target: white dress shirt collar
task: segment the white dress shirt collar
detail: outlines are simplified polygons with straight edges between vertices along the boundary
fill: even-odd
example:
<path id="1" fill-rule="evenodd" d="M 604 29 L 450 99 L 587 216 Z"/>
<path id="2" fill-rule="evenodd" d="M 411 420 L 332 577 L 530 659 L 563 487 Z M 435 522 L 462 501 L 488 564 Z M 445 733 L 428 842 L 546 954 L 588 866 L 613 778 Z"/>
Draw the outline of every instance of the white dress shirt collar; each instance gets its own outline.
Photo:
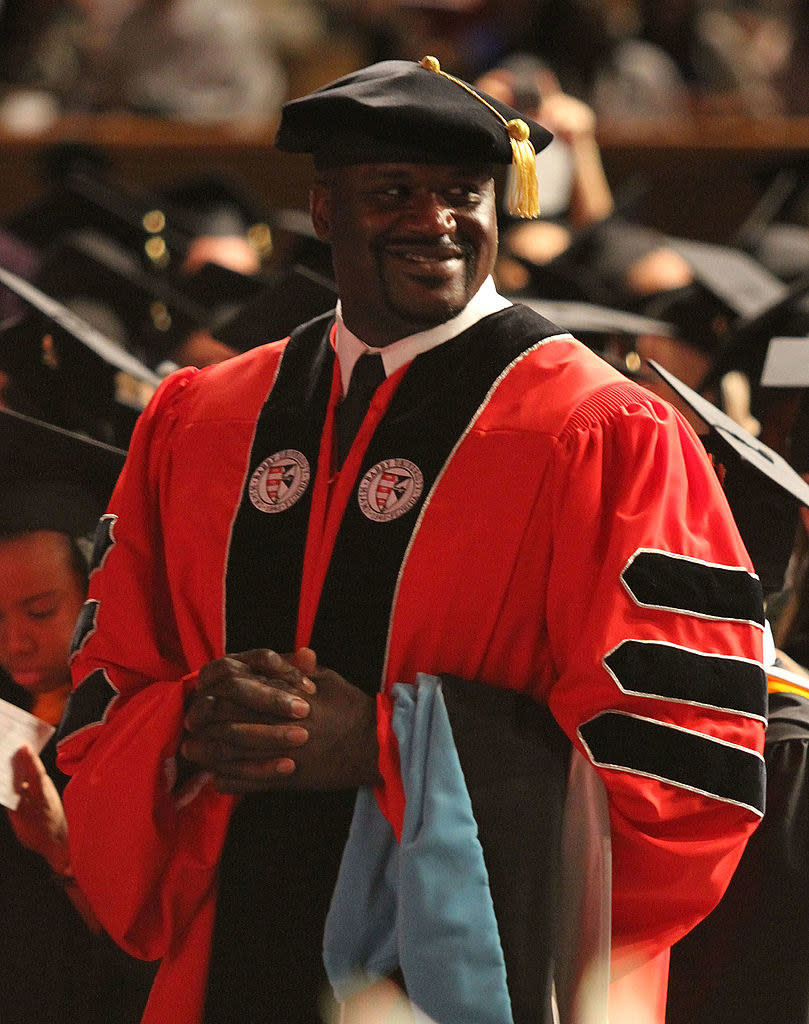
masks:
<path id="1" fill-rule="evenodd" d="M 382 356 L 385 372 L 388 376 L 420 354 L 429 350 L 458 335 L 486 316 L 510 306 L 512 302 L 497 293 L 492 277 L 488 277 L 464 309 L 455 317 L 435 327 L 397 340 L 382 348 L 373 348 L 366 345 L 348 329 L 342 319 L 340 302 L 337 303 L 335 346 L 340 368 L 343 394 L 345 394 L 354 364 L 360 355 L 367 352 L 379 352 Z"/>

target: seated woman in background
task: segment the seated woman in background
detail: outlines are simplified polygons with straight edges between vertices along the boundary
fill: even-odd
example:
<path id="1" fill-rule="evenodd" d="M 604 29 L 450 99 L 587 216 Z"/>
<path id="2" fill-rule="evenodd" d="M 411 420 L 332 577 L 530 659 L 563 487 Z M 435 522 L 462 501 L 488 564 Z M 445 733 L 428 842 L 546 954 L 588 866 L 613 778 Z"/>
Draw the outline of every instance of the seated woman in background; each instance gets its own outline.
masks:
<path id="1" fill-rule="evenodd" d="M 87 537 L 104 508 L 124 454 L 7 411 L 0 411 L 0 676 L 0 696 L 53 726 L 58 725 L 70 692 L 68 654 L 75 623 L 86 596 L 92 541 Z M 59 792 L 66 781 L 56 768 L 53 737 L 38 755 L 24 745 L 12 757 L 13 784 L 20 797 L 18 807 L 0 815 L 0 916 L 4 930 L 3 955 L 0 959 L 0 1004 L 4 1024 L 133 1024 L 140 1019 L 154 972 L 154 965 L 137 962 L 118 949 L 102 931 L 71 876 L 68 832 Z"/>

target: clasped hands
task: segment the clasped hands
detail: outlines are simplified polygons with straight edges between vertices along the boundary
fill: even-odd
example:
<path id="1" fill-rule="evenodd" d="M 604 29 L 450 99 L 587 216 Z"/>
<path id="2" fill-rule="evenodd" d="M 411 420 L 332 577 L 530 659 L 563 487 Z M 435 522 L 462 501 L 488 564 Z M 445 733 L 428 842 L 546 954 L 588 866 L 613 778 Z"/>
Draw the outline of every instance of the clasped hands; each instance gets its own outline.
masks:
<path id="1" fill-rule="evenodd" d="M 221 792 L 239 794 L 277 789 L 323 790 L 349 788 L 378 782 L 375 700 L 331 670 L 318 666 L 314 651 L 305 647 L 286 657 L 269 650 L 256 650 L 230 655 L 207 664 L 199 671 L 199 684 L 187 703 L 181 756 L 212 776 L 213 785 Z"/>

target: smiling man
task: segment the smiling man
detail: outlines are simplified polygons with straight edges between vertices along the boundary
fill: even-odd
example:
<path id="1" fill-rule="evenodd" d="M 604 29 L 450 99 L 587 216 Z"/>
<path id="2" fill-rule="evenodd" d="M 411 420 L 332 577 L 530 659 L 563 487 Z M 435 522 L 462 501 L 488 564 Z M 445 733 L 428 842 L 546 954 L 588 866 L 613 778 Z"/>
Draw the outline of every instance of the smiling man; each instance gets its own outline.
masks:
<path id="1" fill-rule="evenodd" d="M 391 164 L 365 164 L 324 172 L 312 192 L 312 220 L 319 237 L 331 245 L 334 270 L 339 282 L 343 318 L 368 347 L 384 347 L 402 338 L 443 323 L 462 312 L 492 272 L 497 236 L 494 185 L 489 168 L 479 166 Z"/>
<path id="2" fill-rule="evenodd" d="M 75 872 L 107 929 L 130 951 L 163 960 L 145 1019 L 158 1024 L 315 1024 L 334 991 L 348 1019 L 382 1021 L 380 1005 L 363 1017 L 375 981 L 439 1024 L 591 1024 L 606 1021 L 660 1021 L 667 949 L 717 902 L 762 811 L 764 698 L 761 591 L 701 443 L 671 407 L 627 381 L 560 328 L 497 294 L 490 275 L 497 247 L 493 166 L 514 163 L 512 210 L 536 216 L 534 152 L 549 134 L 425 60 L 376 64 L 286 105 L 276 141 L 280 149 L 314 154 L 313 224 L 331 247 L 340 300 L 335 310 L 278 341 L 202 371 L 183 369 L 166 381 L 140 420 L 96 547 L 97 568 L 73 644 L 74 689 L 61 743 Z"/>

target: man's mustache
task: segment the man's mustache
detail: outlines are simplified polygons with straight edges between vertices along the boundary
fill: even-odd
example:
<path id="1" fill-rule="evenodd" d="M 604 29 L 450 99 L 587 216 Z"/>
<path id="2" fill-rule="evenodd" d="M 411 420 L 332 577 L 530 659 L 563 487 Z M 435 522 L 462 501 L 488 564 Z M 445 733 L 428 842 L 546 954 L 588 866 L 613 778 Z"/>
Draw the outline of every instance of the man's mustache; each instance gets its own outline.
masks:
<path id="1" fill-rule="evenodd" d="M 442 259 L 459 258 L 468 260 L 472 257 L 474 250 L 468 243 L 433 238 L 409 236 L 401 237 L 378 239 L 373 248 L 378 255 L 387 250 L 399 250 L 418 253 L 422 253 L 429 258 Z"/>

